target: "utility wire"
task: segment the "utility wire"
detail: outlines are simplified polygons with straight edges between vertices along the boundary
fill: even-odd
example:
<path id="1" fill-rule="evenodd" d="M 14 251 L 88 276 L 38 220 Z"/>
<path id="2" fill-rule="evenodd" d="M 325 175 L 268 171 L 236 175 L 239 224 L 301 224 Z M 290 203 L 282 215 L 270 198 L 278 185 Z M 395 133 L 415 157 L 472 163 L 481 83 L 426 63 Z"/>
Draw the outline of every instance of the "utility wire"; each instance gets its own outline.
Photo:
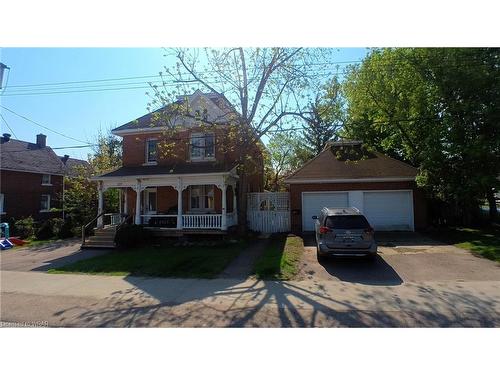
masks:
<path id="1" fill-rule="evenodd" d="M 27 117 L 17 113 L 10 109 L 2 105 L 0 105 L 0 107 L 21 118 L 22 118 L 27 121 L 45 129 L 61 136 L 75 141 L 89 145 L 90 145 L 90 143 L 71 137 L 59 132 L 54 130 L 35 121 L 30 119 Z"/>
<path id="2" fill-rule="evenodd" d="M 151 88 L 151 83 L 159 83 L 158 87 L 167 86 L 173 86 L 184 83 L 191 78 L 190 74 L 186 72 L 179 76 L 180 80 L 167 80 L 147 82 L 143 81 L 135 82 L 111 83 L 99 85 L 64 87 L 39 87 L 42 86 L 51 86 L 101 82 L 107 82 L 136 79 L 149 78 L 158 78 L 161 74 L 153 75 L 92 80 L 34 84 L 30 85 L 11 85 L 8 91 L 1 96 L 33 95 L 32 92 L 36 91 L 59 90 L 40 94 L 66 93 L 117 90 L 128 89 L 138 89 Z M 472 57 L 464 59 L 460 63 L 452 62 L 435 65 L 438 66 L 467 66 L 484 65 L 485 63 L 480 61 L 480 57 Z M 318 76 L 337 76 L 346 75 L 346 72 L 332 72 L 323 68 L 308 69 L 308 73 Z M 363 61 L 355 60 L 349 61 L 320 63 L 312 63 L 307 65 L 308 68 L 312 66 L 335 66 L 339 64 L 352 64 L 359 65 Z M 401 60 L 398 62 L 391 61 L 391 63 L 383 64 L 392 69 L 400 63 L 407 63 L 411 60 Z M 108 88 L 108 86 L 117 86 L 138 85 L 147 84 L 149 86 L 126 87 L 114 89 Z M 218 74 L 217 70 L 200 70 L 198 74 L 205 75 L 209 73 Z M 211 81 L 208 77 L 207 82 L 211 84 L 220 83 L 225 83 L 221 81 Z M 295 65 L 294 68 L 307 67 L 304 65 Z M 370 66 L 366 66 L 368 70 L 373 70 Z M 105 87 L 98 90 L 94 87 Z M 189 83 L 200 84 L 199 82 L 191 82 Z M 474 62 L 477 64 L 469 64 Z M 13 90 L 11 88 L 19 88 Z"/>
<path id="3" fill-rule="evenodd" d="M 15 139 L 18 139 L 15 133 L 6 120 L 0 112 L 0 116 L 8 128 L 11 132 Z"/>

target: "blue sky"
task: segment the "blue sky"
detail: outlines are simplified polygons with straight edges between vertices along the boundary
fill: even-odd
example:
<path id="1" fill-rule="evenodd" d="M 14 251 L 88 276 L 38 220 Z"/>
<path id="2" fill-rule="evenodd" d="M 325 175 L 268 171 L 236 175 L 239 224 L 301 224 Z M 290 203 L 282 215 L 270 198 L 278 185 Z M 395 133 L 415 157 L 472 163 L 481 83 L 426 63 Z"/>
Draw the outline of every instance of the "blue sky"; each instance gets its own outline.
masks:
<path id="1" fill-rule="evenodd" d="M 147 113 L 147 105 L 150 100 L 146 94 L 147 88 L 72 93 L 42 94 L 53 90 L 46 86 L 24 88 L 15 86 L 90 80 L 108 79 L 154 75 L 163 70 L 164 65 L 171 66 L 173 61 L 166 58 L 162 49 L 155 48 L 2 48 L 0 52 L 0 61 L 10 67 L 8 85 L 0 99 L 2 105 L 49 128 L 68 136 L 84 141 L 93 141 L 100 127 L 104 130 L 123 124 Z M 0 108 L 1 113 L 19 140 L 34 141 L 36 134 L 42 132 L 48 136 L 47 143 L 52 147 L 76 146 L 80 143 L 44 129 Z M 124 88 L 120 83 L 138 82 L 127 87 L 147 86 L 146 82 L 152 78 L 145 78 L 123 81 L 109 81 L 66 85 L 73 87 L 93 86 L 79 90 L 111 88 Z M 332 60 L 337 61 L 345 61 L 358 60 L 364 57 L 367 51 L 363 48 L 345 48 L 332 51 Z M 67 154 L 73 157 L 85 158 L 90 149 L 66 149 L 56 150 L 59 155 Z M 1 119 L 1 133 L 12 133 Z M 36 95 L 25 95 L 9 96 L 15 93 L 29 93 Z"/>

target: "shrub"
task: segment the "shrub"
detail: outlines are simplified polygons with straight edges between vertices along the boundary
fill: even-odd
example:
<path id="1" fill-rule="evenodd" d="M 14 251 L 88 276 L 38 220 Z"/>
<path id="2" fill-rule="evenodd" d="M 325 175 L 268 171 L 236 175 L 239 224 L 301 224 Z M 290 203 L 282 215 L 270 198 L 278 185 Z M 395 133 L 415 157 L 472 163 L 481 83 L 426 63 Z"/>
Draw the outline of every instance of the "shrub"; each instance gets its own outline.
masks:
<path id="1" fill-rule="evenodd" d="M 57 233 L 58 238 L 63 239 L 70 238 L 74 236 L 73 225 L 73 221 L 69 218 L 67 218 Z"/>
<path id="2" fill-rule="evenodd" d="M 11 235 L 14 234 L 19 237 L 25 239 L 27 239 L 33 237 L 35 233 L 34 221 L 32 217 L 31 216 L 15 221 L 14 226 L 11 231 Z"/>
<path id="3" fill-rule="evenodd" d="M 133 224 L 127 224 L 121 226 L 118 230 L 115 236 L 115 242 L 119 247 L 124 248 L 130 248 L 135 247 L 142 244 L 147 241 L 148 241 L 149 237 L 147 232 L 142 226 Z"/>
<path id="4" fill-rule="evenodd" d="M 65 222 L 66 221 L 61 218 L 52 218 L 48 220 L 50 223 L 52 227 L 53 234 L 58 236 L 59 233 Z"/>
<path id="5" fill-rule="evenodd" d="M 49 219 L 42 223 L 42 224 L 36 232 L 36 239 L 39 240 L 46 240 L 51 238 L 54 237 L 54 231 L 53 222 Z"/>

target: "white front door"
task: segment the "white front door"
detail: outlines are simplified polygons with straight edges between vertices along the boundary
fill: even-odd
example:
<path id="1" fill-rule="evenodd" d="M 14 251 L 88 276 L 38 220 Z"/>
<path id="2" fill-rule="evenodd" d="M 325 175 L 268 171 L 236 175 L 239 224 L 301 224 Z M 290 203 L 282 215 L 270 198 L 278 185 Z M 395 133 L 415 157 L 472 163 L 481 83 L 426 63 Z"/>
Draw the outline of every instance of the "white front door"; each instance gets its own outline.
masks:
<path id="1" fill-rule="evenodd" d="M 156 214 L 157 212 L 157 189 L 155 188 L 149 188 L 145 189 L 145 214 L 150 215 Z"/>

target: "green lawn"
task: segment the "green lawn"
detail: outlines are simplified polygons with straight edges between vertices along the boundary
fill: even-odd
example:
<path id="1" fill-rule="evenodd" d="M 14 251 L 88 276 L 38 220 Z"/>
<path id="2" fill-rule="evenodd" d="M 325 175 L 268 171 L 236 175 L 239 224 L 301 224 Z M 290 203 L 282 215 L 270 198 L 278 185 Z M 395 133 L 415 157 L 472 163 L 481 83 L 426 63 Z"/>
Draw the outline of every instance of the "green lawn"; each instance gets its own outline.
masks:
<path id="1" fill-rule="evenodd" d="M 441 229 L 435 232 L 429 233 L 430 237 L 461 248 L 469 250 L 488 259 L 495 260 L 500 262 L 500 228 L 491 227 L 491 228 L 480 229 L 466 228 L 455 228 Z"/>
<path id="2" fill-rule="evenodd" d="M 100 256 L 84 260 L 47 271 L 51 273 L 82 273 L 121 276 L 131 275 L 136 276 L 201 278 L 213 278 L 223 271 L 228 264 L 238 255 L 245 244 L 241 243 L 223 243 L 212 246 L 204 246 L 198 245 L 177 247 L 171 246 L 159 248 L 146 247 L 125 251 L 116 251 Z"/>
<path id="3" fill-rule="evenodd" d="M 294 277 L 298 272 L 299 262 L 304 250 L 302 238 L 291 235 L 283 235 L 272 237 L 270 243 L 256 263 L 254 267 L 254 272 L 257 277 L 261 279 L 271 279 L 288 280 Z"/>

